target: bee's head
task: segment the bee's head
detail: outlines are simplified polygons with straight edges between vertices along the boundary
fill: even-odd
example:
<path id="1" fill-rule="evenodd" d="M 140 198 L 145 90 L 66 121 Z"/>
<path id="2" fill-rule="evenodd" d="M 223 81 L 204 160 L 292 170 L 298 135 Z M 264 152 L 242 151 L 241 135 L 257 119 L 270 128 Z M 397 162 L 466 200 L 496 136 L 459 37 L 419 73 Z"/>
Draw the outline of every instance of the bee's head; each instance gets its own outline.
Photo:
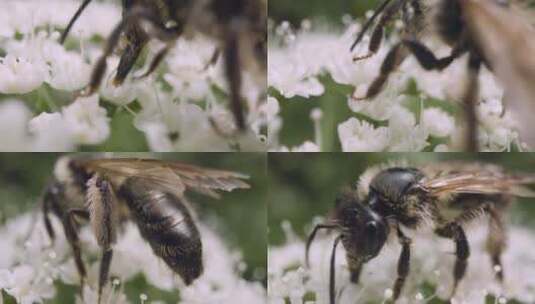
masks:
<path id="1" fill-rule="evenodd" d="M 336 201 L 335 219 L 342 228 L 342 233 L 345 239 L 344 245 L 349 255 L 362 262 L 365 262 L 377 256 L 385 243 L 389 233 L 389 227 L 386 221 L 380 214 L 373 210 L 368 206 L 361 203 L 353 192 L 349 193 L 346 192 L 339 195 Z"/>

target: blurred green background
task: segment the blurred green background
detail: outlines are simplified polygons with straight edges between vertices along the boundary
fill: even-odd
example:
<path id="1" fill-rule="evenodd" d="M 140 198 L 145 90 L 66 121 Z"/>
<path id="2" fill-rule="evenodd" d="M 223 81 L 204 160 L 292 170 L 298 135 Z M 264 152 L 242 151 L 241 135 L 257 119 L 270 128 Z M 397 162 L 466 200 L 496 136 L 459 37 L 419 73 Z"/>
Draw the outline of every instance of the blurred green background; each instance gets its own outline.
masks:
<path id="1" fill-rule="evenodd" d="M 443 153 L 312 153 L 308 154 L 270 153 L 268 159 L 269 190 L 268 211 L 269 238 L 270 245 L 284 244 L 285 236 L 281 227 L 281 223 L 286 220 L 290 222 L 297 235 L 304 239 L 311 230 L 312 220 L 315 216 L 325 216 L 334 206 L 335 196 L 340 189 L 357 181 L 359 176 L 370 166 L 396 160 L 408 160 L 410 164 L 427 163 L 446 160 L 460 160 L 488 162 L 499 164 L 512 171 L 535 172 L 535 154 L 527 153 L 491 153 L 487 154 Z M 512 222 L 522 225 L 532 225 L 535 229 L 535 199 L 519 199 L 518 203 L 513 205 L 510 215 Z"/>
<path id="2" fill-rule="evenodd" d="M 191 195 L 194 207 L 201 221 L 211 227 L 227 244 L 230 249 L 240 251 L 247 266 L 243 276 L 247 280 L 258 281 L 266 285 L 266 262 L 267 258 L 266 245 L 267 210 L 266 205 L 267 184 L 266 175 L 266 156 L 262 153 L 142 153 L 120 153 L 113 156 L 145 157 L 176 160 L 197 165 L 240 172 L 250 176 L 251 189 L 224 193 L 219 201 L 197 195 Z M 0 153 L 0 225 L 11 217 L 38 207 L 38 201 L 43 188 L 51 177 L 54 164 L 60 154 L 48 153 Z M 139 302 L 139 294 L 142 292 L 148 295 L 149 299 L 158 299 L 170 303 L 176 303 L 178 299 L 176 293 L 162 291 L 148 285 L 143 277 L 139 276 L 125 285 L 125 292 L 133 303 Z M 76 289 L 72 286 L 57 284 L 59 297 L 46 303 L 73 303 Z M 11 303 L 8 297 L 7 303 Z"/>

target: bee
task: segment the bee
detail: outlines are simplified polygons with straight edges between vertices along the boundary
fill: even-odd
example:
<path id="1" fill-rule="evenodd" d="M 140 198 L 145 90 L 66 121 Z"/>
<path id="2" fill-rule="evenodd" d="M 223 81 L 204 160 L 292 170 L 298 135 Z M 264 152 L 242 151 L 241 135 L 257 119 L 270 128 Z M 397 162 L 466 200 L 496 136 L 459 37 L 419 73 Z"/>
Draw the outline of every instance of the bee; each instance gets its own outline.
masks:
<path id="1" fill-rule="evenodd" d="M 504 214 L 515 197 L 535 197 L 535 193 L 526 187 L 530 184 L 535 184 L 535 175 L 511 173 L 496 165 L 477 163 L 446 162 L 417 168 L 406 166 L 380 166 L 371 168 L 361 176 L 356 188 L 342 191 L 336 199 L 334 211 L 323 224 L 316 225 L 308 237 L 305 254 L 306 265 L 309 266 L 309 250 L 318 230 L 333 230 L 339 233 L 333 244 L 330 262 L 330 303 L 335 304 L 335 252 L 340 241 L 345 249 L 351 282 L 358 283 L 363 266 L 369 261 L 379 255 L 386 241 L 391 237 L 397 238 L 402 247 L 397 266 L 397 277 L 393 289 L 393 301 L 398 300 L 410 270 L 411 240 L 404 231 L 431 227 L 437 236 L 452 240 L 456 245 L 455 253 L 456 259 L 453 271 L 454 284 L 451 293 L 452 298 L 455 294 L 457 287 L 465 275 L 470 254 L 470 246 L 463 227 L 477 219 L 487 218 L 489 226 L 487 249 L 494 267 L 497 280 L 504 281 L 504 268 L 501 261 L 501 255 L 506 245 Z"/>
<path id="2" fill-rule="evenodd" d="M 188 37 L 198 33 L 204 34 L 214 39 L 219 44 L 207 66 L 216 63 L 221 53 L 224 60 L 224 70 L 229 86 L 231 105 L 236 125 L 241 132 L 246 129 L 241 96 L 243 71 L 247 70 L 253 73 L 256 78 L 263 79 L 267 66 L 267 0 L 160 0 L 156 1 L 142 0 L 122 0 L 123 15 L 122 19 L 109 36 L 103 54 L 97 61 L 93 70 L 88 87 L 83 94 L 90 95 L 98 90 L 106 69 L 106 59 L 114 50 L 118 44 L 123 33 L 126 40 L 126 47 L 123 51 L 113 83 L 117 85 L 122 84 L 134 65 L 142 50 L 150 39 L 155 38 L 165 43 L 164 47 L 157 52 L 145 73 L 138 78 L 145 77 L 151 74 L 165 57 L 178 38 L 183 36 Z M 75 22 L 92 0 L 85 0 L 71 19 L 60 39 L 63 43 Z"/>
<path id="3" fill-rule="evenodd" d="M 514 78 L 522 83 L 533 83 L 535 79 L 535 60 L 526 54 L 531 54 L 526 48 L 532 50 L 535 46 L 533 39 L 535 35 L 533 28 L 515 9 L 522 0 L 438 0 L 435 4 L 430 5 L 420 0 L 385 0 L 365 24 L 351 47 L 351 52 L 361 40 L 366 32 L 379 17 L 368 46 L 369 51 L 367 55 L 353 58 L 357 61 L 372 56 L 380 47 L 385 27 L 400 11 L 405 28 L 401 34 L 401 41 L 395 44 L 387 54 L 380 68 L 380 73 L 371 84 L 363 97 L 352 96 L 356 100 L 371 99 L 380 93 L 389 76 L 410 54 L 414 55 L 418 62 L 424 69 L 441 71 L 463 55 L 468 54 L 468 80 L 465 91 L 460 99 L 466 107 L 465 111 L 467 126 L 466 147 L 471 151 L 477 151 L 477 120 L 475 107 L 478 99 L 478 76 L 482 65 L 494 72 L 505 85 L 507 91 L 517 92 L 522 89 L 516 88 L 509 75 L 502 71 L 496 71 L 497 68 L 512 71 Z M 438 57 L 420 41 L 428 27 L 432 27 L 440 39 L 451 47 L 450 54 L 444 57 Z M 494 48 L 513 50 L 517 53 L 524 53 L 522 57 L 514 56 L 510 53 L 493 51 Z M 525 103 L 533 103 L 535 95 L 531 90 L 529 97 L 524 99 Z M 525 73 L 529 68 L 531 73 Z M 509 98 L 516 103 L 515 98 Z M 506 68 L 499 68 L 500 64 Z"/>
<path id="4" fill-rule="evenodd" d="M 113 246 L 118 237 L 118 229 L 129 220 L 136 224 L 143 239 L 148 242 L 156 256 L 164 261 L 171 270 L 179 275 L 185 284 L 189 285 L 203 273 L 202 246 L 202 239 L 195 222 L 196 218 L 184 192 L 191 191 L 217 198 L 219 190 L 228 192 L 237 189 L 246 189 L 250 186 L 243 180 L 249 178 L 239 173 L 198 167 L 177 162 L 152 159 L 132 159 L 124 158 L 102 159 L 74 158 L 65 156 L 56 161 L 53 181 L 47 186 L 42 199 L 42 211 L 46 230 L 51 240 L 55 240 L 56 234 L 51 223 L 50 213 L 54 215 L 61 221 L 66 238 L 73 251 L 76 267 L 80 277 L 80 284 L 83 290 L 86 271 L 81 255 L 81 249 L 78 234 L 78 223 L 82 220 L 89 223 L 102 253 L 99 271 L 98 288 L 98 303 L 108 279 L 109 270 L 113 254 Z"/>

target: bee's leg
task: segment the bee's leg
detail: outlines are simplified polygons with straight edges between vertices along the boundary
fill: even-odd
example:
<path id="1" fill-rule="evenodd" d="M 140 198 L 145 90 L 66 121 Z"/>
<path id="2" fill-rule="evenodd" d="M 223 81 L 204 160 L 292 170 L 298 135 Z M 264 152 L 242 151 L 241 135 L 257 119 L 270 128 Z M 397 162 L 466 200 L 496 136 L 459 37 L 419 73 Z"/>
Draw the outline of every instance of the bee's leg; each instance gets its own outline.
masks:
<path id="1" fill-rule="evenodd" d="M 117 69 L 117 73 L 113 81 L 113 85 L 117 86 L 121 85 L 124 81 L 126 77 L 133 67 L 140 54 L 142 50 L 145 46 L 148 40 L 148 36 L 138 23 L 131 23 L 126 26 L 125 30 L 127 42 L 127 45 L 122 55 Z"/>
<path id="2" fill-rule="evenodd" d="M 487 251 L 489 252 L 491 259 L 493 270 L 495 273 L 497 281 L 503 282 L 504 274 L 503 266 L 501 260 L 501 255 L 506 245 L 506 234 L 504 222 L 500 212 L 493 207 L 489 211 L 489 231 L 486 244 Z"/>
<path id="3" fill-rule="evenodd" d="M 403 61 L 406 57 L 406 51 L 402 44 L 398 43 L 392 47 L 386 56 L 381 66 L 380 71 L 380 75 L 375 78 L 375 79 L 369 87 L 365 96 L 359 97 L 353 96 L 352 98 L 355 100 L 360 100 L 369 99 L 374 97 L 380 93 L 389 76 Z"/>
<path id="4" fill-rule="evenodd" d="M 169 51 L 171 47 L 171 44 L 168 44 L 160 50 L 156 54 L 152 61 L 151 62 L 147 71 L 141 75 L 134 78 L 138 79 L 144 78 L 146 77 L 153 73 L 161 62 L 165 57 Z"/>
<path id="5" fill-rule="evenodd" d="M 52 244 L 54 243 L 55 239 L 55 232 L 52 225 L 50 220 L 49 213 L 54 209 L 58 208 L 54 189 L 55 185 L 50 185 L 45 191 L 42 200 L 42 210 L 44 223 L 47 233 L 51 240 Z"/>
<path id="6" fill-rule="evenodd" d="M 393 301 L 396 301 L 400 295 L 406 279 L 409 273 L 410 269 L 410 253 L 411 239 L 405 236 L 399 227 L 397 229 L 397 234 L 400 242 L 402 246 L 402 250 L 398 261 L 398 265 L 397 269 L 398 277 L 396 280 L 393 291 Z"/>
<path id="7" fill-rule="evenodd" d="M 241 93 L 242 83 L 240 47 L 240 23 L 236 22 L 231 22 L 230 28 L 226 36 L 223 52 L 224 58 L 224 70 L 229 84 L 231 107 L 235 121 L 238 130 L 243 131 L 246 129 Z"/>
<path id="8" fill-rule="evenodd" d="M 210 59 L 206 64 L 203 69 L 203 70 L 207 70 L 209 67 L 214 66 L 217 62 L 220 56 L 220 49 L 218 48 L 216 48 L 213 53 Z"/>
<path id="9" fill-rule="evenodd" d="M 60 44 L 63 44 L 71 29 L 74 24 L 81 14 L 92 0 L 85 0 L 80 6 L 74 15 L 69 22 L 68 25 L 62 34 L 60 38 Z"/>
<path id="10" fill-rule="evenodd" d="M 353 43 L 350 49 L 352 52 L 356 46 L 362 39 L 369 28 L 377 17 L 384 11 L 387 6 L 391 1 L 392 0 L 384 0 L 384 1 L 374 12 L 374 13 L 371 18 L 369 18 L 363 26 L 357 37 Z"/>
<path id="11" fill-rule="evenodd" d="M 99 275 L 98 296 L 98 303 L 100 304 L 101 302 L 102 291 L 107 282 L 109 274 L 110 264 L 111 266 L 111 260 L 113 255 L 113 251 L 110 246 L 110 248 L 102 250 L 102 258 L 99 270 Z"/>
<path id="12" fill-rule="evenodd" d="M 118 43 L 121 34 L 128 25 L 132 23 L 147 22 L 151 24 L 154 28 L 156 37 L 161 40 L 166 41 L 174 39 L 181 33 L 182 27 L 179 26 L 170 28 L 163 26 L 156 16 L 149 11 L 140 7 L 135 7 L 129 12 L 113 30 L 108 39 L 103 53 L 96 63 L 92 73 L 87 91 L 83 95 L 90 95 L 97 91 L 99 87 L 107 67 L 106 61 L 108 56 L 110 56 Z"/>
<path id="13" fill-rule="evenodd" d="M 102 178 L 97 173 L 87 182 L 87 194 L 86 199 L 90 213 L 90 219 L 97 242 L 102 251 L 102 258 L 99 271 L 98 294 L 98 303 L 101 302 L 102 291 L 107 282 L 109 274 L 109 270 L 113 253 L 111 245 L 116 242 L 116 226 L 118 221 L 116 208 L 117 200 L 112 186 L 107 180 Z"/>
<path id="14" fill-rule="evenodd" d="M 69 209 L 65 214 L 63 220 L 63 225 L 65 232 L 66 238 L 71 247 L 73 251 L 74 258 L 76 267 L 80 277 L 80 286 L 81 294 L 83 294 L 83 290 L 87 273 L 81 257 L 81 251 L 77 228 L 75 220 L 76 216 L 88 219 L 89 217 L 89 212 L 84 209 L 76 209 Z"/>
<path id="15" fill-rule="evenodd" d="M 453 273 L 454 277 L 454 283 L 451 294 L 450 299 L 455 295 L 458 284 L 465 274 L 467 266 L 467 260 L 470 254 L 470 250 L 468 241 L 465 234 L 464 230 L 461 226 L 456 220 L 447 224 L 442 227 L 435 230 L 435 231 L 439 236 L 451 239 L 455 242 L 456 246 L 456 260 Z"/>
<path id="16" fill-rule="evenodd" d="M 368 47 L 368 53 L 365 55 L 353 57 L 354 62 L 369 58 L 375 54 L 379 49 L 381 45 L 383 39 L 384 33 L 384 29 L 388 22 L 391 21 L 394 16 L 397 12 L 399 8 L 400 1 L 398 0 L 387 8 L 385 10 L 372 33 Z M 363 38 L 359 35 L 360 39 L 358 41 Z"/>
<path id="17" fill-rule="evenodd" d="M 338 236 L 335 240 L 333 246 L 331 254 L 330 264 L 330 268 L 329 289 L 329 294 L 330 304 L 335 304 L 336 297 L 335 288 L 335 270 L 336 252 L 336 248 L 342 237 L 343 236 Z"/>
<path id="18" fill-rule="evenodd" d="M 308 268 L 309 266 L 309 251 L 311 244 L 315 237 L 317 233 L 320 229 L 332 229 L 336 227 L 335 225 L 318 224 L 318 225 L 315 226 L 313 230 L 310 234 L 307 240 L 305 252 L 305 263 Z"/>
<path id="19" fill-rule="evenodd" d="M 469 57 L 468 64 L 468 81 L 466 89 L 462 99 L 465 109 L 467 125 L 466 146 L 467 151 L 472 152 L 478 152 L 478 132 L 476 106 L 479 93 L 479 74 L 482 62 L 478 56 L 472 52 Z"/>
<path id="20" fill-rule="evenodd" d="M 465 53 L 464 43 L 461 43 L 452 49 L 451 53 L 447 56 L 442 58 L 438 58 L 434 55 L 432 51 L 420 42 L 416 40 L 412 39 L 406 39 L 402 42 L 407 48 L 415 57 L 421 66 L 426 70 L 442 70 L 447 67 L 456 59 Z"/>
<path id="21" fill-rule="evenodd" d="M 362 270 L 363 266 L 361 262 L 354 262 L 354 263 L 349 259 L 348 258 L 349 265 L 350 277 L 350 281 L 355 284 L 358 284 Z"/>

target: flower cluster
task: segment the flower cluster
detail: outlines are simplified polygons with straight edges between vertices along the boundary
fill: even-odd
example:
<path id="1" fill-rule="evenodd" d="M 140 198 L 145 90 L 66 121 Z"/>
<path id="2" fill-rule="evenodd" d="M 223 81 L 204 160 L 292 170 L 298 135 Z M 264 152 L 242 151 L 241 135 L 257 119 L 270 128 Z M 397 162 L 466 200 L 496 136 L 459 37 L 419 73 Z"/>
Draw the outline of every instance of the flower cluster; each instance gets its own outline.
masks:
<path id="1" fill-rule="evenodd" d="M 154 255 L 151 248 L 143 239 L 134 224 L 127 224 L 114 247 L 114 254 L 109 275 L 114 278 L 102 295 L 103 303 L 129 303 L 123 289 L 126 284 L 137 275 L 142 274 L 150 286 L 179 294 L 181 303 L 265 303 L 265 290 L 261 284 L 244 280 L 239 272 L 239 266 L 243 263 L 238 255 L 229 251 L 218 236 L 204 225 L 200 225 L 200 232 L 203 238 L 204 266 L 204 274 L 189 286 L 185 286 L 176 274 L 172 273 L 166 265 Z M 35 214 L 28 213 L 13 219 L 0 229 L 0 247 L 2 251 L 0 258 L 0 289 L 16 299 L 18 303 L 41 303 L 56 296 L 56 285 L 58 281 L 70 285 L 79 285 L 79 278 L 70 247 L 61 233 L 52 244 L 46 232 L 42 220 L 35 221 Z M 87 265 L 88 275 L 82 297 L 77 296 L 77 303 L 96 303 L 97 292 L 100 250 L 89 227 L 83 227 L 80 233 L 80 240 L 85 262 L 93 261 Z M 58 220 L 52 217 L 54 229 L 60 233 L 62 229 Z M 141 303 L 148 298 L 145 294 L 140 294 Z M 158 303 L 158 299 L 150 299 L 151 302 Z"/>
<path id="2" fill-rule="evenodd" d="M 453 151 L 462 149 L 465 130 L 463 107 L 459 102 L 465 86 L 466 66 L 466 55 L 441 72 L 425 71 L 412 56 L 408 57 L 390 77 L 382 92 L 371 100 L 359 100 L 355 97 L 364 96 L 368 87 L 377 76 L 382 63 L 387 53 L 399 37 L 394 33 L 385 38 L 379 51 L 371 57 L 354 62 L 353 58 L 367 53 L 370 37 L 366 35 L 352 53 L 349 49 L 361 26 L 348 18 L 344 18 L 346 27 L 343 33 L 330 29 L 312 27 L 310 21 L 304 20 L 301 29 L 294 30 L 286 21 L 275 27 L 269 53 L 268 83 L 270 87 L 270 97 L 273 110 L 269 143 L 272 150 L 336 150 L 336 145 L 323 145 L 315 139 L 302 138 L 303 146 L 289 149 L 281 139 L 287 129 L 304 128 L 303 123 L 297 124 L 282 119 L 289 103 L 299 103 L 313 102 L 317 108 L 328 108 L 330 112 L 335 107 L 347 109 L 345 116 L 335 116 L 337 127 L 330 128 L 327 121 L 314 121 L 315 129 L 331 137 L 337 137 L 339 145 L 343 151 Z M 483 151 L 503 151 L 515 149 L 521 150 L 527 148 L 520 140 L 513 120 L 507 112 L 503 115 L 502 101 L 505 94 L 490 71 L 484 69 L 480 76 L 480 101 L 477 107 L 479 130 L 479 145 Z M 423 40 L 440 56 L 448 55 L 449 48 L 431 38 Z M 306 144 L 313 141 L 315 145 Z"/>
<path id="3" fill-rule="evenodd" d="M 506 282 L 502 285 L 496 281 L 493 268 L 485 248 L 487 229 L 484 225 L 467 230 L 471 251 L 466 276 L 461 282 L 452 303 L 464 303 L 477 304 L 489 303 L 488 298 L 494 298 L 496 303 L 506 303 L 513 299 L 518 303 L 533 303 L 535 299 L 535 280 L 531 274 L 535 271 L 535 258 L 531 252 L 535 242 L 532 232 L 516 226 L 509 231 L 509 246 L 502 257 Z M 329 303 L 329 262 L 334 236 L 319 235 L 311 247 L 309 270 L 304 264 L 305 242 L 291 233 L 283 246 L 269 248 L 269 280 L 268 293 L 269 303 L 303 303 L 304 299 L 314 299 L 319 303 Z M 401 296 L 396 303 L 443 303 L 439 299 L 448 299 L 453 283 L 453 268 L 455 259 L 453 242 L 435 237 L 429 232 L 425 232 L 412 236 L 410 273 Z M 380 254 L 365 265 L 361 275 L 359 285 L 350 283 L 343 247 L 339 246 L 336 258 L 336 277 L 337 303 L 385 303 L 392 295 L 392 287 L 396 278 L 397 261 L 402 248 L 396 240 L 390 240 Z"/>
<path id="4" fill-rule="evenodd" d="M 153 75 L 142 79 L 133 79 L 144 72 L 163 44 L 151 40 L 142 56 L 138 70 L 134 70 L 121 87 L 112 84 L 121 49 L 108 60 L 108 70 L 98 94 L 86 97 L 80 97 L 89 80 L 94 63 L 101 54 L 107 37 L 120 20 L 121 12 L 118 1 L 91 3 L 78 20 L 64 46 L 59 44 L 59 29 L 63 29 L 80 4 L 80 1 L 68 0 L 5 0 L 0 3 L 0 124 L 1 130 L 11 130 L 0 135 L 0 151 L 67 151 L 90 145 L 96 146 L 112 139 L 113 134 L 129 128 L 151 151 L 211 151 L 262 150 L 266 120 L 261 100 L 264 88 L 259 86 L 249 74 L 245 74 L 243 95 L 246 99 L 247 121 L 252 130 L 245 135 L 223 136 L 235 133 L 234 121 L 229 109 L 228 89 L 221 58 L 215 65 L 207 66 L 216 48 L 216 42 L 200 34 L 192 37 L 178 39 L 174 47 Z"/>

